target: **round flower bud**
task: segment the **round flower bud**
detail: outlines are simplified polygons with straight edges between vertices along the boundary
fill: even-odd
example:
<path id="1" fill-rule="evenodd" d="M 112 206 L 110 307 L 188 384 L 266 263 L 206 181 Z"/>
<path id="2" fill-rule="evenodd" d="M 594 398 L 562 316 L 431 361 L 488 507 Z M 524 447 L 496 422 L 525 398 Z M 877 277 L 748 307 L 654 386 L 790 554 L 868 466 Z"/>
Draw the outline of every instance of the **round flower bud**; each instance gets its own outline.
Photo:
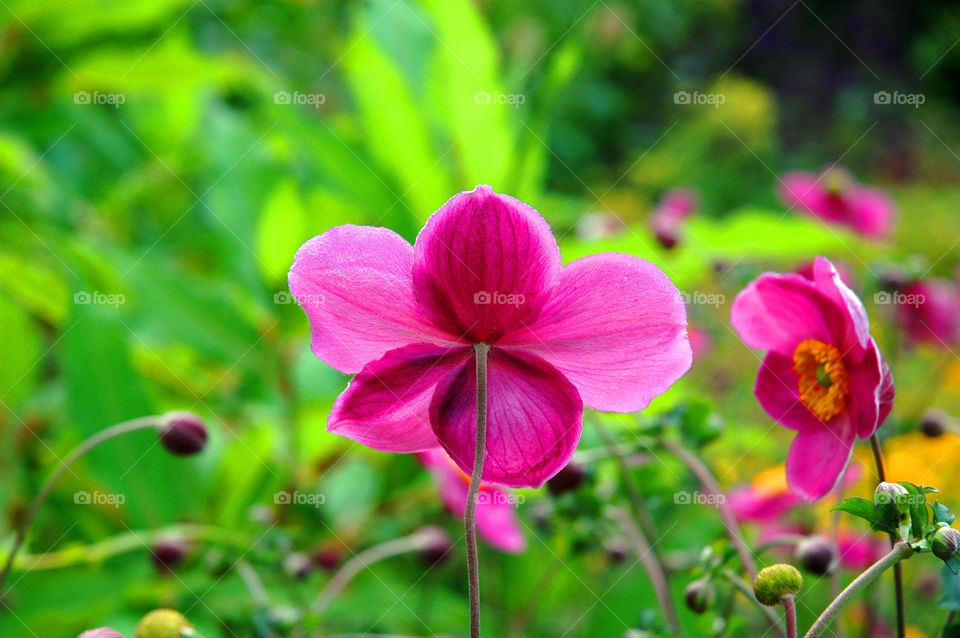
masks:
<path id="1" fill-rule="evenodd" d="M 933 554 L 942 560 L 948 561 L 957 556 L 960 546 L 960 531 L 948 526 L 942 526 L 934 533 L 931 545 Z"/>
<path id="2" fill-rule="evenodd" d="M 167 609 L 159 609 L 146 614 L 136 627 L 134 638 L 188 638 L 196 635 L 194 628 L 183 615 L 173 610 Z"/>
<path id="3" fill-rule="evenodd" d="M 174 568 L 182 563 L 186 555 L 188 548 L 186 541 L 178 538 L 170 538 L 158 542 L 151 551 L 151 557 L 156 566 L 162 568 Z"/>
<path id="4" fill-rule="evenodd" d="M 874 497 L 874 501 L 875 505 L 880 505 L 895 504 L 910 494 L 907 489 L 897 483 L 881 482 L 876 489 Z"/>
<path id="5" fill-rule="evenodd" d="M 797 545 L 795 553 L 796 558 L 806 570 L 816 575 L 821 576 L 832 573 L 836 568 L 838 561 L 838 555 L 837 548 L 833 542 L 819 534 L 802 539 Z"/>
<path id="6" fill-rule="evenodd" d="M 119 632 L 107 627 L 102 627 L 85 631 L 78 636 L 78 638 L 125 638 Z"/>
<path id="7" fill-rule="evenodd" d="M 322 548 L 315 552 L 313 558 L 314 564 L 325 571 L 331 571 L 336 569 L 341 564 L 341 552 L 334 548 Z"/>
<path id="8" fill-rule="evenodd" d="M 585 478 L 585 473 L 581 467 L 575 463 L 571 462 L 563 468 L 547 482 L 548 491 L 552 496 L 556 497 L 568 492 L 576 491 L 583 483 Z"/>
<path id="9" fill-rule="evenodd" d="M 418 533 L 424 538 L 423 546 L 420 552 L 420 557 L 422 561 L 431 566 L 439 564 L 443 562 L 449 557 L 452 552 L 453 546 L 452 540 L 447 532 L 441 528 L 433 526 L 428 526 L 420 529 Z"/>
<path id="10" fill-rule="evenodd" d="M 920 423 L 920 429 L 923 434 L 929 437 L 934 438 L 941 436 L 947 429 L 947 425 L 949 421 L 949 417 L 946 412 L 938 408 L 928 408 L 922 416 Z"/>
<path id="11" fill-rule="evenodd" d="M 609 562 L 613 564 L 620 564 L 626 561 L 629 557 L 631 553 L 631 548 L 629 542 L 624 538 L 610 538 L 603 543 L 604 551 Z"/>
<path id="12" fill-rule="evenodd" d="M 284 571 L 289 575 L 299 580 L 305 579 L 308 575 L 313 565 L 312 559 L 304 553 L 295 552 L 287 555 L 283 562 Z"/>
<path id="13" fill-rule="evenodd" d="M 182 411 L 174 411 L 164 415 L 159 434 L 160 441 L 165 448 L 174 455 L 185 456 L 198 453 L 205 447 L 208 437 L 206 428 L 200 417 L 190 412 Z"/>
<path id="14" fill-rule="evenodd" d="M 709 580 L 703 579 L 699 579 L 690 583 L 686 588 L 684 594 L 684 600 L 687 607 L 696 614 L 701 614 L 706 612 L 712 605 L 715 597 L 715 589 L 713 585 Z"/>
<path id="15" fill-rule="evenodd" d="M 801 573 L 793 565 L 783 564 L 777 564 L 761 569 L 754 582 L 754 593 L 759 602 L 768 606 L 774 606 L 780 603 L 783 597 L 797 594 L 802 587 L 803 581 Z"/>

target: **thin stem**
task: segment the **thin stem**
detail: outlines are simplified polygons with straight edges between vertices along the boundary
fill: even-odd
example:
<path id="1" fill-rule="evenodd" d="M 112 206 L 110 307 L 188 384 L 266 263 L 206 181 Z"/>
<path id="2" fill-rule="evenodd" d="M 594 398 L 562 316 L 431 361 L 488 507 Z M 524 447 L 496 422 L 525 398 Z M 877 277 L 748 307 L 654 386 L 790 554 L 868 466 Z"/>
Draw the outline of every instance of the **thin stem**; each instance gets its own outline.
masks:
<path id="1" fill-rule="evenodd" d="M 887 569 L 898 564 L 902 560 L 912 555 L 913 551 L 910 546 L 902 542 L 897 542 L 888 554 L 883 557 L 862 573 L 835 598 L 815 622 L 804 638 L 817 638 L 823 634 L 843 609 L 862 591 L 882 574 Z"/>
<path id="2" fill-rule="evenodd" d="M 787 634 L 787 638 L 797 638 L 797 613 L 795 601 L 792 595 L 782 597 L 782 603 L 784 607 Z"/>
<path id="3" fill-rule="evenodd" d="M 956 614 L 956 610 L 951 610 L 948 614 L 945 620 L 943 628 L 940 635 L 940 638 L 947 638 L 947 634 L 954 619 Z"/>
<path id="4" fill-rule="evenodd" d="M 470 616 L 470 638 L 480 638 L 481 633 L 480 622 L 480 598 L 479 565 L 476 531 L 476 503 L 481 483 L 486 453 L 487 406 L 487 360 L 490 347 L 487 343 L 478 343 L 474 345 L 476 355 L 476 432 L 474 462 L 469 485 L 464 519 L 468 565 Z"/>
<path id="5" fill-rule="evenodd" d="M 626 535 L 634 545 L 635 551 L 650 579 L 656 595 L 667 622 L 671 629 L 671 635 L 681 636 L 679 621 L 670 594 L 667 579 L 660 562 L 656 559 L 652 545 L 625 510 L 614 508 L 609 513 L 610 517 L 621 525 Z"/>
<path id="6" fill-rule="evenodd" d="M 905 638 L 906 633 L 905 618 L 905 611 L 902 566 L 898 563 L 894 565 L 893 574 L 894 581 L 895 603 L 897 615 L 897 634 L 898 638 Z M 875 432 L 870 438 L 871 446 L 876 466 L 878 478 L 880 482 L 886 482 L 886 476 L 883 458 L 879 440 Z M 897 536 L 891 532 L 890 537 L 891 547 L 895 547 L 897 540 Z"/>
<path id="7" fill-rule="evenodd" d="M 757 567 L 753 556 L 746 544 L 741 534 L 739 524 L 731 507 L 727 502 L 724 492 L 710 470 L 698 457 L 676 442 L 664 438 L 659 440 L 660 444 L 680 460 L 696 476 L 704 490 L 714 495 L 717 509 L 731 544 L 735 549 L 744 568 L 751 580 L 755 579 L 757 574 Z"/>
<path id="8" fill-rule="evenodd" d="M 765 616 L 768 620 L 772 628 L 778 636 L 784 637 L 784 633 L 780 626 L 779 619 L 773 609 L 762 604 L 757 600 L 752 586 L 731 569 L 725 567 L 722 573 L 724 577 L 728 579 L 735 588 L 743 594 L 745 598 L 758 608 Z"/>
<path id="9" fill-rule="evenodd" d="M 116 424 L 98 432 L 84 441 L 62 460 L 46 481 L 22 520 L 17 530 L 15 538 L 0 574 L 0 587 L 3 584 L 11 569 L 17 553 L 25 540 L 26 534 L 38 511 L 45 501 L 57 481 L 70 466 L 74 462 L 96 446 L 108 440 L 136 430 L 157 427 L 161 424 L 161 416 L 152 415 L 134 419 Z"/>

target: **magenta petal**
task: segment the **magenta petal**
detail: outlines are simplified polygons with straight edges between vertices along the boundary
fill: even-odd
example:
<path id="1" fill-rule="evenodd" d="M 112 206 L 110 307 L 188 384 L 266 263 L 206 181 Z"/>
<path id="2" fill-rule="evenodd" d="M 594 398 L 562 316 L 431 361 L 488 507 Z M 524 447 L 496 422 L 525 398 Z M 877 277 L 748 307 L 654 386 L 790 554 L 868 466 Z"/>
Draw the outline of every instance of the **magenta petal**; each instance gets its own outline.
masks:
<path id="1" fill-rule="evenodd" d="M 429 218 L 416 240 L 413 278 L 417 299 L 423 311 L 434 323 L 455 336 L 468 336 L 470 341 L 494 341 L 508 329 L 535 320 L 556 283 L 560 266 L 559 250 L 546 222 L 534 209 L 511 197 L 494 193 L 490 186 L 478 186 L 475 190 L 457 194 Z"/>
<path id="2" fill-rule="evenodd" d="M 365 366 L 335 402 L 328 421 L 328 431 L 336 433 L 378 450 L 404 453 L 415 452 L 439 446 L 429 422 L 429 406 L 438 382 L 441 378 L 469 358 L 471 351 L 466 347 L 450 350 L 427 344 L 416 344 L 388 352 L 384 357 Z"/>
<path id="3" fill-rule="evenodd" d="M 302 306 L 310 321 L 313 351 L 317 357 L 342 372 L 350 374 L 358 372 L 369 362 L 379 358 L 388 351 L 411 343 L 424 342 L 453 342 L 423 317 L 414 300 L 412 283 L 413 249 L 403 238 L 388 229 L 346 225 L 333 228 L 305 243 L 298 251 L 289 274 L 290 290 L 295 300 Z"/>
<path id="4" fill-rule="evenodd" d="M 801 401 L 798 390 L 798 376 L 793 370 L 793 359 L 771 352 L 765 357 L 758 374 L 755 387 L 755 395 L 761 405 L 771 418 L 785 427 L 799 431 L 820 426 L 820 421 Z"/>
<path id="5" fill-rule="evenodd" d="M 845 411 L 827 424 L 816 423 L 816 427 L 805 428 L 798 433 L 790 448 L 786 463 L 787 482 L 792 491 L 806 501 L 814 501 L 829 493 L 838 482 L 851 457 L 857 429 Z"/>
<path id="6" fill-rule="evenodd" d="M 887 237 L 892 231 L 897 215 L 897 208 L 892 199 L 882 190 L 871 188 L 859 188 L 847 196 L 848 203 L 851 210 L 851 224 L 853 228 L 865 237 L 879 239 Z"/>
<path id="7" fill-rule="evenodd" d="M 860 438 L 868 438 L 875 432 L 881 423 L 879 419 L 884 377 L 884 363 L 875 342 L 871 338 L 863 359 L 850 372 L 849 380 L 850 400 L 852 404 L 853 420 Z"/>
<path id="8" fill-rule="evenodd" d="M 607 253 L 581 258 L 562 268 L 558 286 L 536 323 L 503 337 L 499 345 L 537 354 L 561 371 L 576 387 L 585 405 L 604 411 L 632 412 L 645 408 L 653 398 L 661 394 L 690 368 L 692 353 L 686 331 L 686 313 L 683 301 L 676 287 L 664 273 L 651 263 L 628 255 Z"/>
<path id="9" fill-rule="evenodd" d="M 870 326 L 866 311 L 860 299 L 842 280 L 837 270 L 828 259 L 818 256 L 814 264 L 814 279 L 817 289 L 831 299 L 840 308 L 845 310 L 845 338 L 843 344 L 836 344 L 845 354 L 845 358 L 854 355 L 853 360 L 859 360 L 870 339 Z"/>
<path id="10" fill-rule="evenodd" d="M 545 361 L 531 354 L 506 352 L 496 347 L 490 351 L 488 371 L 488 415 L 487 452 L 482 481 L 513 487 L 538 487 L 568 463 L 581 435 L 582 403 L 575 387 L 555 368 Z M 473 467 L 476 425 L 476 364 L 471 360 L 450 373 L 440 381 L 430 409 L 432 427 L 442 446 L 461 469 L 469 475 Z"/>
<path id="11" fill-rule="evenodd" d="M 802 276 L 793 273 L 779 274 L 765 273 L 752 282 L 736 297 L 731 310 L 731 321 L 738 334 L 748 346 L 760 349 L 767 349 L 792 358 L 796 347 L 801 340 L 814 339 L 829 343 L 836 343 L 845 334 L 846 322 L 840 311 L 830 298 L 817 290 L 814 283 Z"/>

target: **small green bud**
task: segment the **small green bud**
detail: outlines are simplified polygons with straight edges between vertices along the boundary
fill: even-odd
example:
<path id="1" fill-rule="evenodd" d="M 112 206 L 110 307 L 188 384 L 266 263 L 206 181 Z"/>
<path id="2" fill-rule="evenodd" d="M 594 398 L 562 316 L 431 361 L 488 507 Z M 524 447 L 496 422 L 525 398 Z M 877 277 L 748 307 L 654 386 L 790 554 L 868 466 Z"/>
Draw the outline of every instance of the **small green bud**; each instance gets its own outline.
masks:
<path id="1" fill-rule="evenodd" d="M 785 596 L 798 594 L 804 581 L 801 574 L 793 565 L 784 564 L 777 564 L 761 569 L 754 582 L 754 592 L 758 601 L 767 606 L 774 606 L 780 603 Z"/>
<path id="2" fill-rule="evenodd" d="M 184 616 L 174 610 L 166 609 L 158 609 L 147 614 L 136 627 L 134 638 L 188 638 L 196 635 L 195 629 Z"/>
<path id="3" fill-rule="evenodd" d="M 876 489 L 874 497 L 874 502 L 875 506 L 902 503 L 909 494 L 908 490 L 901 485 L 895 483 L 885 482 L 881 482 Z"/>
<path id="4" fill-rule="evenodd" d="M 701 614 L 705 612 L 712 606 L 715 596 L 715 589 L 712 583 L 706 579 L 698 579 L 690 583 L 686 588 L 684 594 L 684 600 L 687 607 L 696 614 Z"/>
<path id="5" fill-rule="evenodd" d="M 942 560 L 948 561 L 957 556 L 960 546 L 960 531 L 948 526 L 942 526 L 936 530 L 933 536 L 931 546 L 933 554 Z"/>

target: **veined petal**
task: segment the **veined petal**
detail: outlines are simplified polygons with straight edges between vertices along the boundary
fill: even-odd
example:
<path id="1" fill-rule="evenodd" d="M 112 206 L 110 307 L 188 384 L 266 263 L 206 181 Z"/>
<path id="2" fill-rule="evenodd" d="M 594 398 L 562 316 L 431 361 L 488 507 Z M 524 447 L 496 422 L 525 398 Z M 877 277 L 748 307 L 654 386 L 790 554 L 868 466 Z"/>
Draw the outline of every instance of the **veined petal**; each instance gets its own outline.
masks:
<path id="1" fill-rule="evenodd" d="M 645 408 L 653 398 L 661 394 L 690 368 L 692 353 L 686 331 L 686 310 L 679 291 L 666 275 L 650 262 L 623 254 L 605 253 L 579 259 L 562 268 L 559 284 L 537 320 L 533 324 L 508 334 L 497 344 L 509 349 L 531 352 L 548 361 L 574 384 L 585 405 L 604 411 L 632 412 Z"/>
<path id="2" fill-rule="evenodd" d="M 345 225 L 333 228 L 307 242 L 298 250 L 289 274 L 290 290 L 295 300 L 302 306 L 310 321 L 312 350 L 318 358 L 344 373 L 353 374 L 388 351 L 412 343 L 453 343 L 452 339 L 442 333 L 423 316 L 414 300 L 412 283 L 413 249 L 402 237 L 385 228 Z"/>
<path id="3" fill-rule="evenodd" d="M 456 337 L 467 336 L 469 341 L 494 341 L 508 329 L 534 321 L 556 283 L 560 266 L 559 250 L 547 223 L 534 209 L 511 197 L 494 193 L 490 186 L 478 186 L 475 190 L 457 194 L 429 218 L 416 240 L 413 279 L 417 301 L 423 311 L 436 325 Z"/>
<path id="4" fill-rule="evenodd" d="M 815 501 L 831 491 L 840 479 L 851 457 L 856 434 L 856 426 L 850 418 L 849 413 L 844 412 L 826 424 L 817 422 L 816 427 L 806 427 L 797 434 L 790 448 L 786 464 L 787 480 L 792 491 L 806 501 Z"/>
<path id="5" fill-rule="evenodd" d="M 858 360 L 863 354 L 870 340 L 870 326 L 865 308 L 859 298 L 842 280 L 837 270 L 828 259 L 818 256 L 814 264 L 813 278 L 817 289 L 831 299 L 837 306 L 845 311 L 845 320 L 844 343 L 836 345 L 849 357 L 854 354 L 854 360 Z"/>
<path id="6" fill-rule="evenodd" d="M 881 401 L 881 396 L 884 391 L 884 363 L 875 342 L 871 338 L 862 360 L 851 370 L 849 379 L 850 397 L 854 422 L 860 438 L 869 438 L 880 425 L 879 421 Z"/>
<path id="7" fill-rule="evenodd" d="M 569 462 L 579 440 L 582 428 L 582 403 L 575 387 L 555 368 L 541 358 L 525 353 L 510 353 L 494 347 L 488 355 L 488 402 L 487 451 L 482 481 L 513 487 L 539 487 Z M 476 435 L 476 363 L 472 359 L 445 376 L 440 382 L 430 407 L 431 425 L 441 445 L 465 473 L 472 474 Z"/>
<path id="8" fill-rule="evenodd" d="M 470 348 L 446 349 L 428 344 L 416 344 L 391 351 L 379 360 L 367 364 L 335 402 L 328 421 L 328 430 L 354 440 L 369 447 L 383 451 L 409 453 L 437 447 L 439 443 L 430 427 L 429 406 L 439 380 L 469 358 L 471 353 Z"/>
<path id="9" fill-rule="evenodd" d="M 799 395 L 798 376 L 793 369 L 793 359 L 771 352 L 765 357 L 758 374 L 755 387 L 755 395 L 763 408 L 773 420 L 790 429 L 800 431 L 806 428 L 819 427 L 820 421 L 803 403 Z"/>

